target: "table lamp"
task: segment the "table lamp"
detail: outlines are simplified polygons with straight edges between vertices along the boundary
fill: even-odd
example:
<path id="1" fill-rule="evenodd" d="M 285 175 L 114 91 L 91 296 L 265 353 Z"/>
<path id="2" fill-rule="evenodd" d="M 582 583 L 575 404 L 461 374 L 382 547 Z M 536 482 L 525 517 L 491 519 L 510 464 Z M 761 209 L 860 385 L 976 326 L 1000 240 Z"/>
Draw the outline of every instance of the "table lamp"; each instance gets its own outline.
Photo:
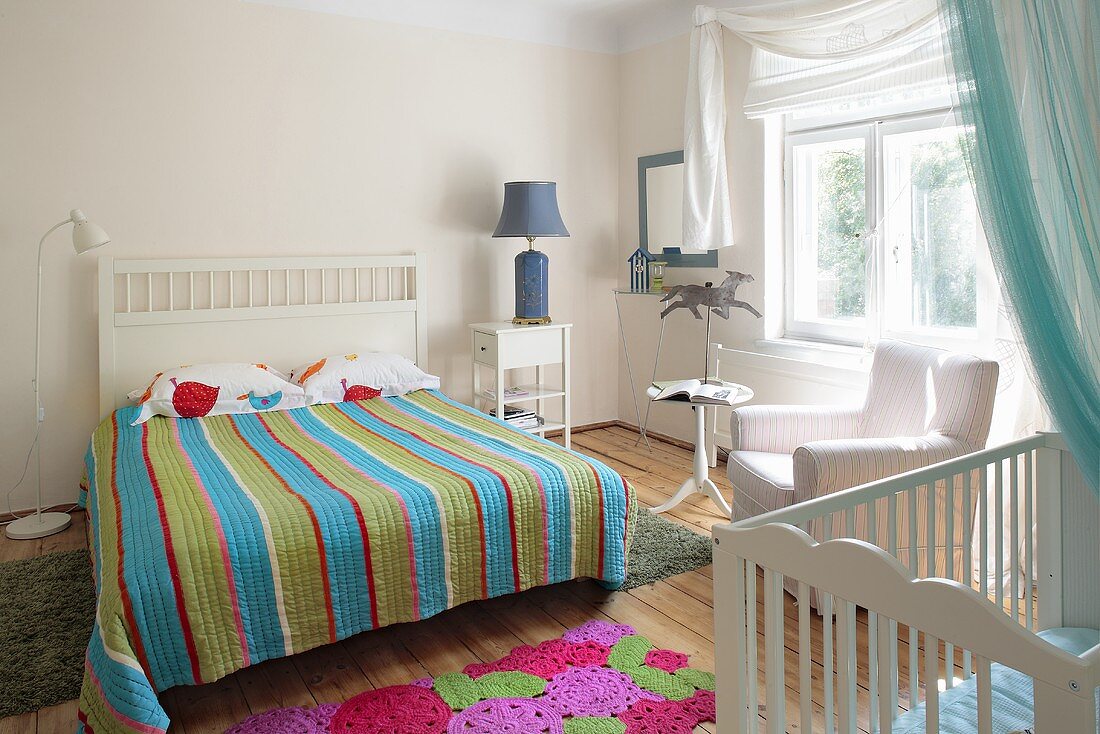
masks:
<path id="1" fill-rule="evenodd" d="M 562 220 L 558 207 L 555 182 L 506 182 L 502 214 L 492 237 L 526 237 L 530 248 L 518 254 L 515 260 L 515 316 L 511 322 L 518 325 L 550 324 L 551 320 L 548 314 L 548 258 L 544 253 L 534 250 L 533 243 L 537 237 L 568 237 L 569 233 Z"/>
<path id="2" fill-rule="evenodd" d="M 47 237 L 57 229 L 69 223 L 73 223 L 72 240 L 74 251 L 78 255 L 109 243 L 111 239 L 102 228 L 89 221 L 79 209 L 72 209 L 69 218 L 55 225 L 44 234 L 39 243 L 38 249 L 35 366 L 33 386 L 35 398 L 36 418 L 36 429 L 32 448 L 37 452 L 37 488 L 35 513 L 11 522 L 6 528 L 6 535 L 12 539 L 34 539 L 54 534 L 67 528 L 72 520 L 66 512 L 42 512 L 42 478 L 41 445 L 39 438 L 40 426 L 46 416 L 39 397 L 40 376 L 40 342 L 41 324 L 42 260 L 43 246 Z"/>

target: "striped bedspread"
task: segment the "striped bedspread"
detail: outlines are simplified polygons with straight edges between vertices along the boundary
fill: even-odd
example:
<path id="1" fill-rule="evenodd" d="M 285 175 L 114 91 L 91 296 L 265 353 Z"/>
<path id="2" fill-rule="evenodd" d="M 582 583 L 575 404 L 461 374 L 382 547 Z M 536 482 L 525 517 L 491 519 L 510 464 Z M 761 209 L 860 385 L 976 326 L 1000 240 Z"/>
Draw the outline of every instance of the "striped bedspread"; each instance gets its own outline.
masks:
<path id="1" fill-rule="evenodd" d="M 385 625 L 427 617 L 459 604 L 580 577 L 593 577 L 613 587 L 625 580 L 627 550 L 637 503 L 632 489 L 618 474 L 596 461 L 510 427 L 430 390 L 407 395 L 265 413 L 188 419 L 157 418 L 132 427 L 133 407 L 117 411 L 96 429 L 88 451 L 85 492 L 98 602 L 80 704 L 82 732 L 161 732 L 170 723 L 155 694 L 174 685 L 210 682 L 253 663 L 302 651 Z"/>

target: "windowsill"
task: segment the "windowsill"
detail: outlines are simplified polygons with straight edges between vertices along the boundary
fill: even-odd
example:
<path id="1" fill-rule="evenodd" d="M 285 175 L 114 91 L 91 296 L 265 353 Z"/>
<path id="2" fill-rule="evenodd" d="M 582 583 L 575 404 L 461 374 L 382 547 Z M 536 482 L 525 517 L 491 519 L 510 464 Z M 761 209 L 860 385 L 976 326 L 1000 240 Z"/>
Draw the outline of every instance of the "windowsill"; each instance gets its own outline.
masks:
<path id="1" fill-rule="evenodd" d="M 755 351 L 765 355 L 816 362 L 831 367 L 856 370 L 864 372 L 868 371 L 871 363 L 871 353 L 861 347 L 836 343 L 782 337 L 771 339 L 759 339 L 754 342 Z"/>

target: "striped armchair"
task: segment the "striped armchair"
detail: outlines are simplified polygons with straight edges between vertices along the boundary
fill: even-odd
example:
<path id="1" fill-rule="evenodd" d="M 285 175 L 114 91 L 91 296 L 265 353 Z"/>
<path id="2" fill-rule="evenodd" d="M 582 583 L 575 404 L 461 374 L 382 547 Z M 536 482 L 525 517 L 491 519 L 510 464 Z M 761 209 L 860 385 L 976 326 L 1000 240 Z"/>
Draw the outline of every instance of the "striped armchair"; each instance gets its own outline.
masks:
<path id="1" fill-rule="evenodd" d="M 738 520 L 983 449 L 989 432 L 999 370 L 997 362 L 901 342 L 883 340 L 876 347 L 865 403 L 859 408 L 792 406 L 751 406 L 734 409 L 731 421 L 732 449 L 728 462 L 728 475 L 734 487 L 733 520 Z"/>

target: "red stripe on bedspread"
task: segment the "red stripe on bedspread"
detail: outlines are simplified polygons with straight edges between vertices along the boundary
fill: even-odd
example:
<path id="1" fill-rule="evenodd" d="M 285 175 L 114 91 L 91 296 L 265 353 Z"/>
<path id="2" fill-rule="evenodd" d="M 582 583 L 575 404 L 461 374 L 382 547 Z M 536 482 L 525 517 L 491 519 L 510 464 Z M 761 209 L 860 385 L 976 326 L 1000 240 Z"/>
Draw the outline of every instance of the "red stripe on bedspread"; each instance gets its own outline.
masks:
<path id="1" fill-rule="evenodd" d="M 129 629 L 132 644 L 139 663 L 146 675 L 151 677 L 151 669 L 133 610 L 132 598 L 125 580 L 124 572 L 125 564 L 125 555 L 123 541 L 123 526 L 121 500 L 117 482 L 118 458 L 118 441 L 119 437 L 118 424 L 119 415 L 116 411 L 111 418 L 112 440 L 111 484 L 112 498 L 116 514 L 117 560 L 117 577 L 126 625 Z"/>

